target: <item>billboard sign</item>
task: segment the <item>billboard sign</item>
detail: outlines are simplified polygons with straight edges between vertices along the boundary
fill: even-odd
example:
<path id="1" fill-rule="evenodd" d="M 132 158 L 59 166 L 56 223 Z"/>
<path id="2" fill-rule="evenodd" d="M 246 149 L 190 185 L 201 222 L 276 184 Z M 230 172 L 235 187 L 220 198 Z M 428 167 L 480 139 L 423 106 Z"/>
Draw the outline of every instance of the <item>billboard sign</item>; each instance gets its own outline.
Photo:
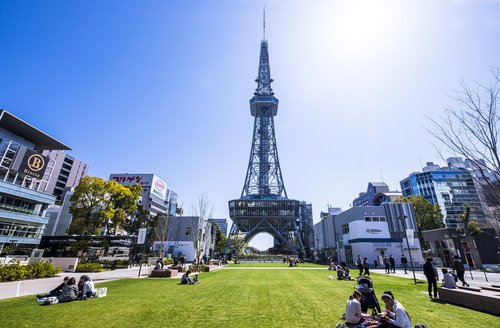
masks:
<path id="1" fill-rule="evenodd" d="M 26 175 L 42 180 L 44 176 L 49 160 L 49 158 L 38 153 L 32 150 L 23 147 L 19 150 L 15 160 L 13 164 L 12 169 Z"/>
<path id="2" fill-rule="evenodd" d="M 150 187 L 152 185 L 153 175 L 154 174 L 114 174 L 110 175 L 110 180 L 114 180 L 118 182 L 120 184 L 124 186 L 130 186 L 138 184 L 142 186 Z"/>
<path id="3" fill-rule="evenodd" d="M 167 192 L 167 184 L 161 179 L 155 175 L 153 175 L 151 190 L 151 193 L 156 196 L 163 200 L 166 200 Z"/>

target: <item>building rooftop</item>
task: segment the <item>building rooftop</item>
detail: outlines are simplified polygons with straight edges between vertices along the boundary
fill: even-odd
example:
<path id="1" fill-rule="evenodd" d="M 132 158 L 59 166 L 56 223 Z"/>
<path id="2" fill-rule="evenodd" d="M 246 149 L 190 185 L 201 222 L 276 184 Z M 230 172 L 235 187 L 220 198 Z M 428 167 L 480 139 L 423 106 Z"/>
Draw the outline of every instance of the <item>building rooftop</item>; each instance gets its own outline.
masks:
<path id="1" fill-rule="evenodd" d="M 32 143 L 35 145 L 35 150 L 71 150 L 71 148 L 61 142 L 38 129 L 5 110 L 0 109 L 0 127 L 15 134 Z"/>

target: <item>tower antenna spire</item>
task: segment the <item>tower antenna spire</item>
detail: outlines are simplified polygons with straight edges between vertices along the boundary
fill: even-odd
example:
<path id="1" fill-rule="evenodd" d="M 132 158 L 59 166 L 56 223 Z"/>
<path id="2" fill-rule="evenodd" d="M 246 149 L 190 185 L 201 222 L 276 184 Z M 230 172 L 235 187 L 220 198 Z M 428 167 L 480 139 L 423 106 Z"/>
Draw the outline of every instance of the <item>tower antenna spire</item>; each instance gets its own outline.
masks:
<path id="1" fill-rule="evenodd" d="M 263 11 L 263 40 L 265 40 L 265 6 L 264 4 Z"/>

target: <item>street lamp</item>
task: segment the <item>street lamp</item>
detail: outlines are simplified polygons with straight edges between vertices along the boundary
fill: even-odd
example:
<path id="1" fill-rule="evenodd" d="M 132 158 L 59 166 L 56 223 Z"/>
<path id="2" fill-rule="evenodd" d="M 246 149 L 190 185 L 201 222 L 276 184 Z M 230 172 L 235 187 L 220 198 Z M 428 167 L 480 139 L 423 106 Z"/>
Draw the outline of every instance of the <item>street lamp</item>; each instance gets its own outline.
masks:
<path id="1" fill-rule="evenodd" d="M 397 220 L 401 220 L 403 223 L 403 232 L 405 235 L 405 237 L 407 244 L 410 260 L 412 272 L 413 272 L 414 283 L 417 284 L 413 261 L 410 247 L 407 233 L 406 232 L 406 220 L 407 216 L 403 214 L 397 217 Z M 402 251 L 403 253 L 403 248 Z"/>

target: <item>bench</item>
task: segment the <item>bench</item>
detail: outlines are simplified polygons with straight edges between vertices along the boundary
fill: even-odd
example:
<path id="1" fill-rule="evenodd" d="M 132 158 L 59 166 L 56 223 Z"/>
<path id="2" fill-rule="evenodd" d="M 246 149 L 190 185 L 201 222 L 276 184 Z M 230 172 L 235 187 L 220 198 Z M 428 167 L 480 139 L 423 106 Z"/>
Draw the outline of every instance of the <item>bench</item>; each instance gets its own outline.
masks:
<path id="1" fill-rule="evenodd" d="M 178 270 L 172 269 L 160 269 L 158 270 L 152 270 L 149 276 L 150 277 L 162 277 L 160 278 L 167 277 L 176 277 L 178 274 Z"/>
<path id="2" fill-rule="evenodd" d="M 492 291 L 500 293 L 500 286 L 496 287 L 495 286 L 495 285 L 488 286 L 486 285 L 480 285 L 480 288 L 483 289 Z"/>
<path id="3" fill-rule="evenodd" d="M 440 287 L 439 290 L 439 300 L 445 302 L 456 305 L 459 305 L 468 308 L 486 312 L 497 315 L 500 315 L 500 297 L 498 293 L 478 288 L 467 288 L 451 289 Z"/>
<path id="4" fill-rule="evenodd" d="M 481 291 L 481 287 L 472 287 L 460 286 L 456 286 L 460 289 L 472 291 L 476 292 L 480 292 Z"/>

